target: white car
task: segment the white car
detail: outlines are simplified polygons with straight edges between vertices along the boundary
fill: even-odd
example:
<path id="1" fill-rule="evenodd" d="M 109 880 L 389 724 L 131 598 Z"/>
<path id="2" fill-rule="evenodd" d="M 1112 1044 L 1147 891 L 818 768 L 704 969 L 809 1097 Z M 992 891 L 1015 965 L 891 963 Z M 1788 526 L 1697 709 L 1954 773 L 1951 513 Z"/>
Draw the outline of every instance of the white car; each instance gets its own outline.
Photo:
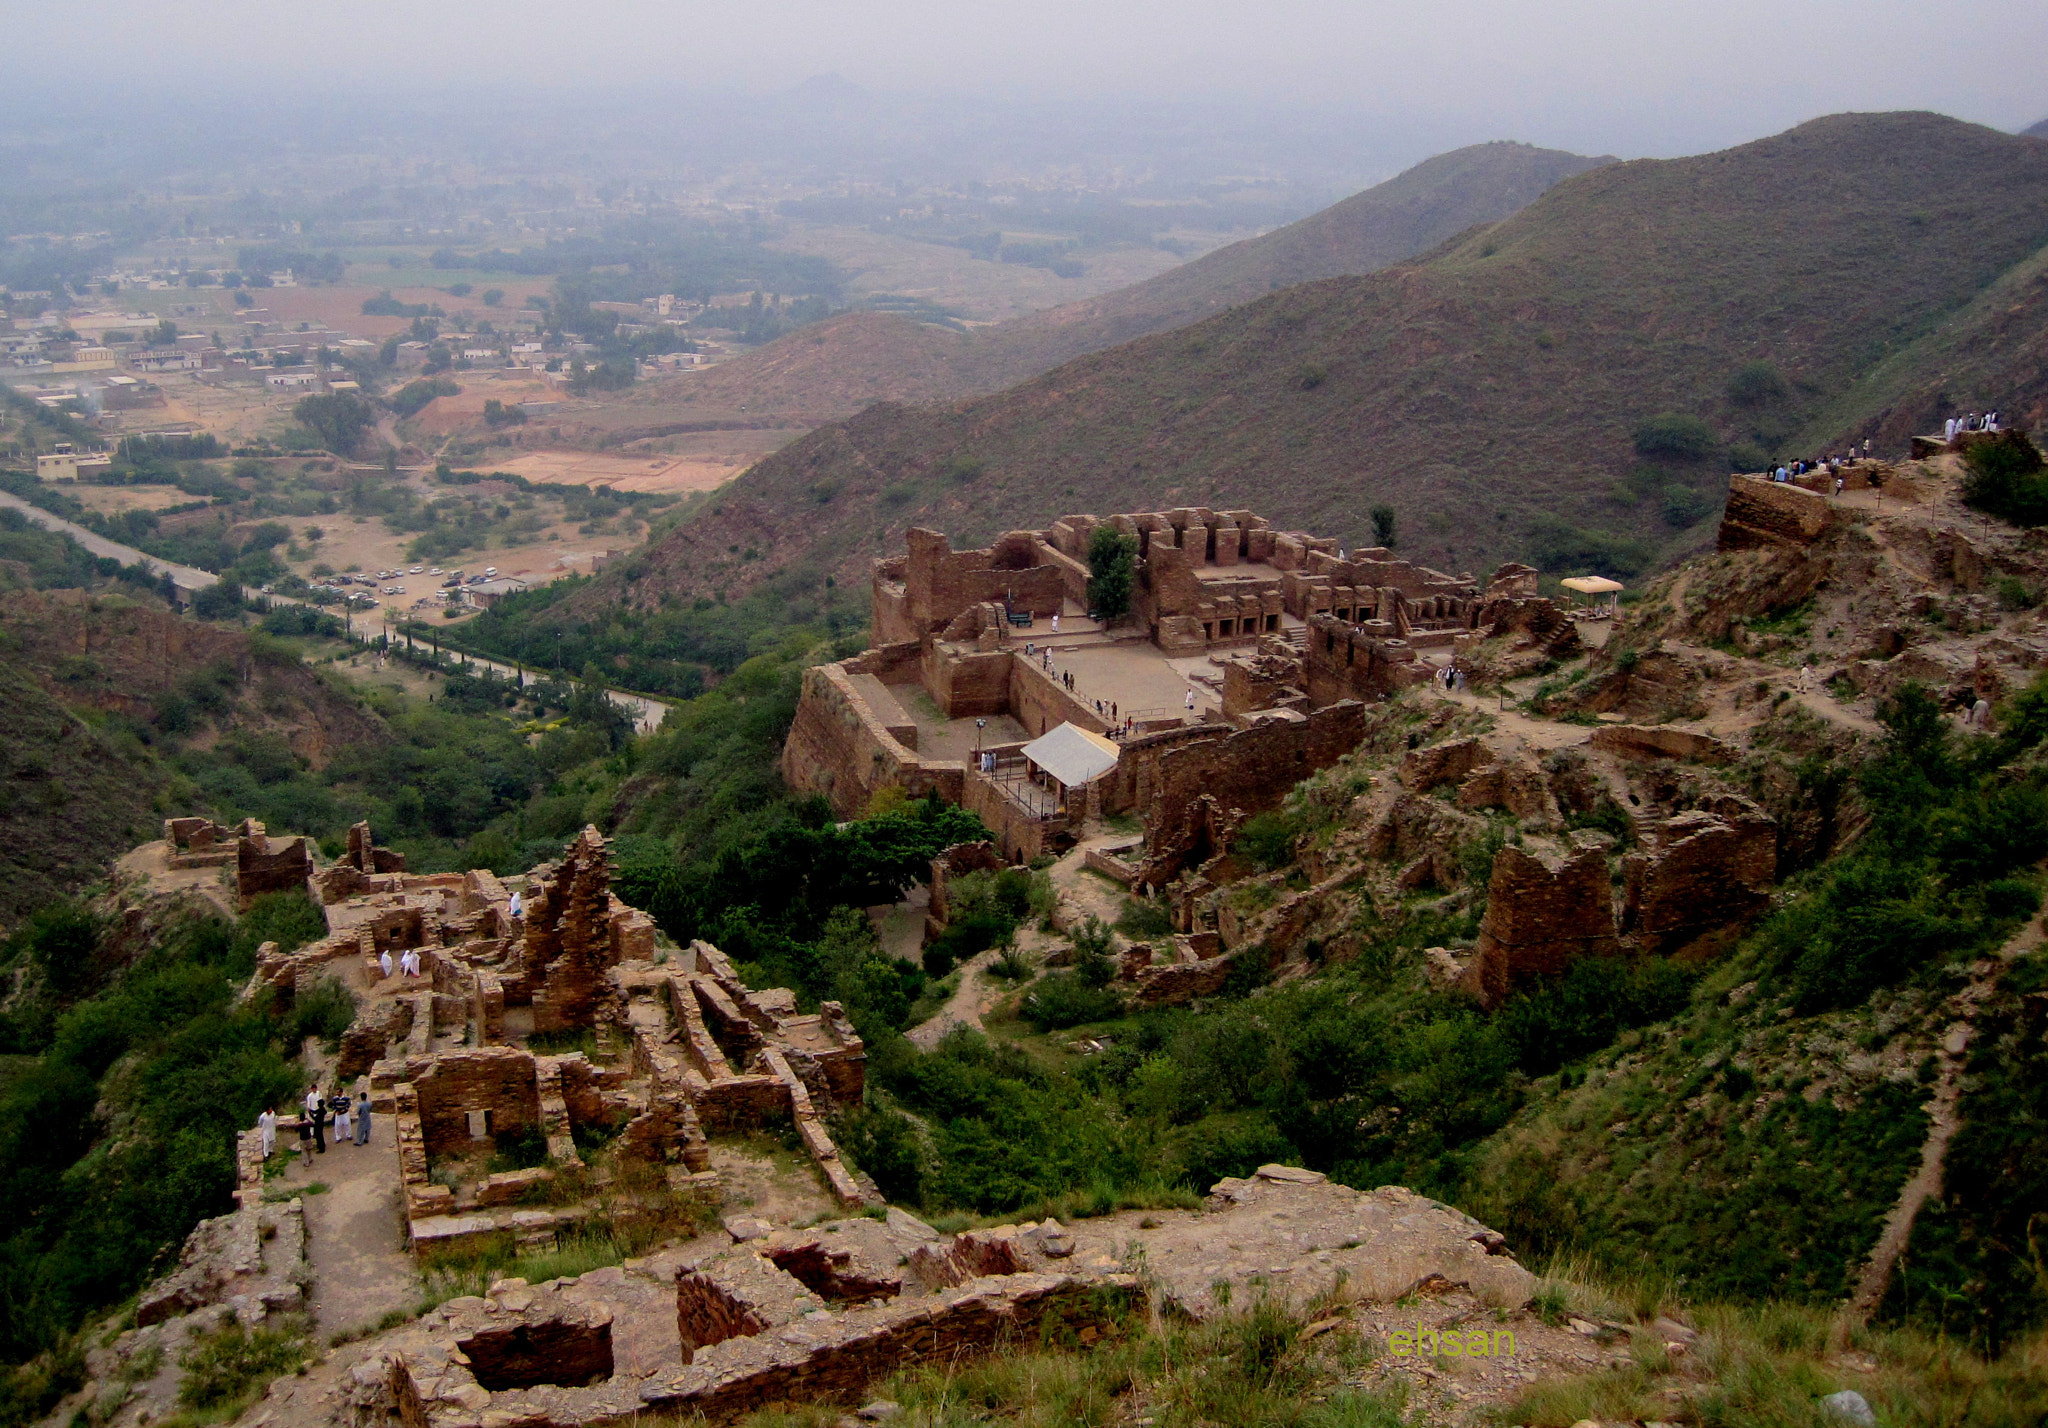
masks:
<path id="1" fill-rule="evenodd" d="M 416 575 L 424 573 L 424 570 L 422 566 L 415 565 L 409 569 L 409 574 Z"/>
<path id="2" fill-rule="evenodd" d="M 484 573 L 487 578 L 495 578 L 498 573 L 497 567 L 487 567 Z"/>
<path id="3" fill-rule="evenodd" d="M 427 573 L 431 575 L 438 576 L 443 574 L 442 568 L 438 567 L 432 567 Z"/>

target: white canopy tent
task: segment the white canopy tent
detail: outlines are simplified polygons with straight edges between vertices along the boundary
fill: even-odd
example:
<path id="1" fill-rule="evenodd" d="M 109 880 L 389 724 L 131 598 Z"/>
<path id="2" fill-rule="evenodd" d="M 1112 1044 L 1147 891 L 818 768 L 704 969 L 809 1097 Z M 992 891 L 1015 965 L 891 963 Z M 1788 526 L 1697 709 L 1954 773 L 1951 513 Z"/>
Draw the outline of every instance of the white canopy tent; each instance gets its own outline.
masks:
<path id="1" fill-rule="evenodd" d="M 1079 787 L 1091 783 L 1111 771 L 1119 759 L 1119 750 L 1111 740 L 1068 722 L 1061 724 L 1023 747 L 1020 752 L 1029 764 L 1065 788 Z"/>
<path id="2" fill-rule="evenodd" d="M 1560 581 L 1561 588 L 1589 597 L 1590 606 L 1586 613 L 1595 618 L 1612 617 L 1618 606 L 1618 595 L 1625 587 L 1621 582 L 1598 576 L 1569 577 Z"/>

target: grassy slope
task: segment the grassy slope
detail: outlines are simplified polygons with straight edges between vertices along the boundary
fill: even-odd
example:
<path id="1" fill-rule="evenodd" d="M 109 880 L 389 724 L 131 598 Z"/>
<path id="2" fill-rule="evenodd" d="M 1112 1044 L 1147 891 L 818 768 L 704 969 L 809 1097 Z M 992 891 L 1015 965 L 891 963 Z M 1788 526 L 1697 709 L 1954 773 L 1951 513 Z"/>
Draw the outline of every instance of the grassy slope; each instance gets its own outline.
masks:
<path id="1" fill-rule="evenodd" d="M 168 781 L 152 760 L 74 714 L 0 652 L 0 725 L 8 732 L 0 744 L 0 823 L 8 830 L 0 842 L 0 925 L 10 924 L 31 909 L 104 876 L 107 860 L 152 835 L 153 803 Z"/>
<path id="2" fill-rule="evenodd" d="M 930 402 L 995 390 L 1083 354 L 1190 323 L 1282 287 L 1335 275 L 1369 273 L 1424 251 L 1473 225 L 1507 217 L 1563 178 L 1608 161 L 1502 141 L 1473 146 L 1436 157 L 1292 225 L 1234 244 L 1142 283 L 986 328 L 970 337 L 887 313 L 850 313 L 804 329 L 685 381 L 623 398 L 614 410 L 646 413 L 648 425 L 773 412 L 804 425 L 844 417 L 871 401 Z"/>
<path id="3" fill-rule="evenodd" d="M 779 567 L 815 565 L 851 575 L 918 523 L 973 541 L 1070 510 L 1128 510 L 1180 504 L 1251 505 L 1283 523 L 1359 540 L 1369 505 L 1387 500 L 1400 512 L 1405 552 L 1455 570 L 1528 553 L 1537 515 L 1686 544 L 1616 482 L 1636 464 L 1629 437 L 1637 421 L 1668 409 L 1696 412 L 1736 439 L 1766 424 L 1787 435 L 1843 401 L 1889 356 L 1920 341 L 2048 241 L 2048 145 L 1927 114 L 1836 116 L 1722 154 L 1606 166 L 1561 183 L 1512 219 L 1449 244 L 1415 266 L 1297 286 L 1191 326 L 1082 358 L 994 396 L 939 409 L 870 408 L 763 461 L 636 565 L 604 579 L 586 597 L 653 604 L 666 595 L 740 589 Z M 1741 364 L 1771 360 L 1793 384 L 1779 411 L 1734 410 L 1724 388 Z M 942 473 L 961 456 L 985 463 L 978 479 L 962 485 Z M 2000 184 L 1958 187 L 1954 173 L 1993 171 Z"/>
<path id="4" fill-rule="evenodd" d="M 1611 161 L 1509 142 L 1475 145 L 1438 155 L 1385 182 L 1279 230 L 1220 249 L 1141 284 L 1004 323 L 971 343 L 962 363 L 972 389 L 987 391 L 1022 380 L 1078 356 L 1199 320 L 1281 288 L 1329 277 L 1371 273 L 1428 250 L 1477 224 L 1499 221 L 1526 206 L 1559 181 Z"/>

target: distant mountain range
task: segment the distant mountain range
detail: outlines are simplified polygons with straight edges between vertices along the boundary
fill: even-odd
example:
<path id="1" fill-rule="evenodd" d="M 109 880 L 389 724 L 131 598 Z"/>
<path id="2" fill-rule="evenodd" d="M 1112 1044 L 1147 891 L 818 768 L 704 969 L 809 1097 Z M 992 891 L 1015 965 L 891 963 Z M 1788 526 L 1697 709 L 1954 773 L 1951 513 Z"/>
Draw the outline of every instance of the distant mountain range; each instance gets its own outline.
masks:
<path id="1" fill-rule="evenodd" d="M 1441 155 L 1301 221 L 1217 250 L 1143 283 L 965 334 L 891 314 L 859 311 L 813 325 L 697 376 L 634 395 L 623 404 L 648 425 L 744 408 L 757 424 L 770 412 L 800 426 L 847 415 L 874 401 L 929 402 L 994 391 L 1081 355 L 1195 321 L 1284 287 L 1325 277 L 1368 273 L 1414 256 L 1477 224 L 1496 221 L 1519 210 L 1561 179 L 1613 161 L 1498 141 Z"/>
<path id="2" fill-rule="evenodd" d="M 1994 405 L 2025 418 L 2048 413 L 2048 366 L 2041 361 L 2048 235 L 2048 144 L 1925 113 L 1834 116 L 1725 153 L 1605 165 L 1564 180 L 1513 217 L 1447 242 L 1422 259 L 1367 275 L 1300 283 L 1193 323 L 1079 358 L 993 395 L 928 408 L 881 404 L 818 430 L 751 468 L 691 518 L 578 594 L 579 605 L 734 592 L 786 571 L 855 577 L 915 523 L 973 540 L 1068 513 L 1202 504 L 1254 508 L 1285 524 L 1359 541 L 1374 503 L 1397 509 L 1403 552 L 1456 571 L 1532 556 L 1551 566 L 1635 568 L 1701 540 L 1727 469 L 1724 451 L 1691 460 L 1637 452 L 1632 435 L 1649 417 L 1678 412 L 1703 422 L 1718 444 L 1748 443 L 1747 456 L 1808 454 L 1864 434 L 1895 450 L 1951 408 Z M 1998 174 L 1997 183 L 1956 183 L 1965 174 Z"/>

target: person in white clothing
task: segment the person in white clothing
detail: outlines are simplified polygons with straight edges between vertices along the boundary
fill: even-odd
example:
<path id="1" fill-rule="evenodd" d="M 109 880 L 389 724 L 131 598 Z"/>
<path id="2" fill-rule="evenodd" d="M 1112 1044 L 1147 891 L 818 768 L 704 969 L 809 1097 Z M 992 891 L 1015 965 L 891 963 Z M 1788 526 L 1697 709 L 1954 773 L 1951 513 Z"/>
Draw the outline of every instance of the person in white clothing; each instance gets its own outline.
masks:
<path id="1" fill-rule="evenodd" d="M 521 896 L 518 892 L 514 892 L 510 899 L 510 916 L 515 920 L 523 917 L 523 904 Z"/>
<path id="2" fill-rule="evenodd" d="M 1060 615 L 1056 611 L 1051 617 L 1051 633 L 1057 635 L 1060 631 Z"/>
<path id="3" fill-rule="evenodd" d="M 274 1151 L 276 1132 L 276 1113 L 267 1106 L 257 1117 L 257 1129 L 259 1134 L 262 1156 L 266 1161 Z"/>
<path id="4" fill-rule="evenodd" d="M 379 955 L 378 962 L 383 978 L 388 979 L 393 975 L 394 967 L 393 960 L 388 948 Z"/>
<path id="5" fill-rule="evenodd" d="M 1186 693 L 1185 700 L 1185 708 L 1191 711 L 1195 708 L 1195 694 L 1193 689 L 1189 688 Z"/>

